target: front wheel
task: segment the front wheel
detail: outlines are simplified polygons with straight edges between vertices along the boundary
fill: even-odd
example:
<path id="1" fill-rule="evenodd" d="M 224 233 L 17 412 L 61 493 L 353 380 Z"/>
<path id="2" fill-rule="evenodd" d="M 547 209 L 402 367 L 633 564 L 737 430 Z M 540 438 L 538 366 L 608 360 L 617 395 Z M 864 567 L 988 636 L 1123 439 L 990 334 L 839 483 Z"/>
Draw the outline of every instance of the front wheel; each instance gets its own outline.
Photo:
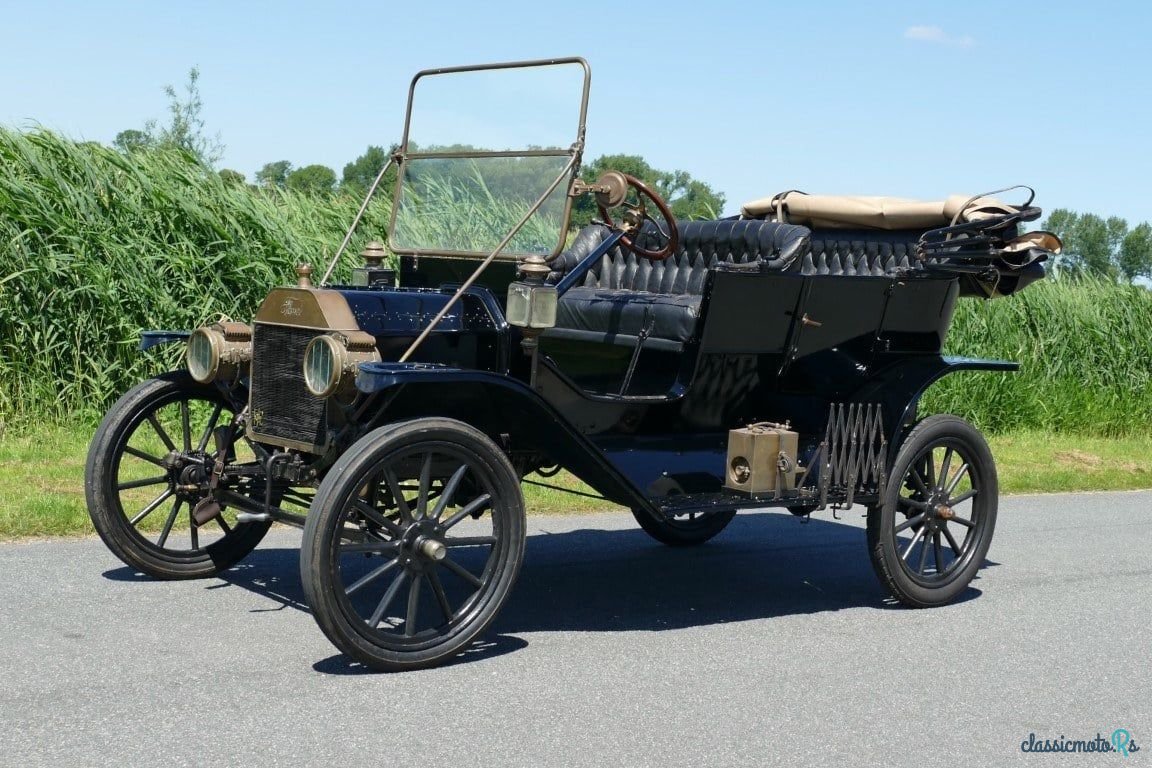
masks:
<path id="1" fill-rule="evenodd" d="M 110 409 L 91 441 L 85 473 L 85 490 L 89 513 L 95 528 L 109 549 L 128 565 L 157 579 L 184 579 L 210 577 L 238 562 L 255 548 L 270 527 L 268 522 L 238 522 L 234 507 L 221 502 L 213 507 L 214 514 L 198 519 L 193 510 L 214 495 L 210 482 L 213 468 L 222 450 L 228 464 L 256 467 L 258 463 L 241 430 L 232 433 L 226 429 L 238 407 L 214 386 L 198 384 L 186 372 L 178 371 L 143 382 L 129 391 Z M 258 474 L 250 473 L 244 478 L 219 484 L 216 492 L 231 491 L 248 498 L 264 490 Z"/>
<path id="2" fill-rule="evenodd" d="M 304 590 L 316 621 L 335 646 L 353 659 L 380 671 L 397 671 L 435 666 L 459 653 L 488 628 L 507 599 L 524 557 L 526 520 L 519 479 L 505 455 L 487 436 L 462 422 L 438 418 L 421 418 L 376 429 L 354 444 L 330 470 L 318 490 L 304 530 L 301 554 L 301 573 Z"/>
<path id="3" fill-rule="evenodd" d="M 922 420 L 911 430 L 897 454 L 881 504 L 870 508 L 867 517 L 867 537 L 872 563 L 879 578 L 897 600 L 910 607 L 928 607 L 946 604 L 962 593 L 982 566 L 993 535 L 998 503 L 998 482 L 993 457 L 983 436 L 963 419 L 949 415 L 935 415 Z"/>

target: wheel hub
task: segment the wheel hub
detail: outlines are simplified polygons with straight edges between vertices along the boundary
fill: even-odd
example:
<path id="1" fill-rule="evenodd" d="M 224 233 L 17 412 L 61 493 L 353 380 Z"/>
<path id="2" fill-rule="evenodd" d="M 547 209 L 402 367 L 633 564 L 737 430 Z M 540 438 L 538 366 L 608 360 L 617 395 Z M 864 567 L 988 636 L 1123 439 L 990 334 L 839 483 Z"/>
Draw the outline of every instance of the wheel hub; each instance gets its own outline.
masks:
<path id="1" fill-rule="evenodd" d="M 433 520 L 422 520 L 412 523 L 400 538 L 400 558 L 404 564 L 417 570 L 421 570 L 445 559 L 447 555 L 447 548 L 443 540 L 439 525 Z"/>
<path id="2" fill-rule="evenodd" d="M 447 555 L 447 547 L 443 542 L 421 536 L 417 541 L 417 548 L 419 552 L 430 560 L 438 562 L 444 559 Z"/>
<path id="3" fill-rule="evenodd" d="M 190 464 L 179 469 L 179 483 L 183 486 L 199 486 L 205 483 L 206 479 L 206 473 L 203 466 L 195 464 Z"/>

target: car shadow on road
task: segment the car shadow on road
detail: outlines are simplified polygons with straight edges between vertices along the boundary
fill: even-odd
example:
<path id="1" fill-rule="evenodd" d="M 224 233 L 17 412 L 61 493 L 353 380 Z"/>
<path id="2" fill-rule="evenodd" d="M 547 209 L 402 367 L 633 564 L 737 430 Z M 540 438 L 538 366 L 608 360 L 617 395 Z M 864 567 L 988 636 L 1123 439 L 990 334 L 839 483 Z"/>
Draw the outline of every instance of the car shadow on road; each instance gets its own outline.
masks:
<path id="1" fill-rule="evenodd" d="M 723 533 L 700 547 L 674 548 L 655 543 L 640 528 L 621 530 L 582 529 L 530 535 L 525 562 L 513 593 L 488 634 L 490 646 L 462 659 L 500 655 L 527 645 L 515 635 L 543 631 L 656 631 L 854 608 L 889 609 L 899 607 L 880 585 L 870 565 L 862 527 L 825 519 L 802 520 L 786 513 L 749 513 L 738 515 Z M 297 548 L 262 548 L 209 584 L 207 590 L 239 586 L 271 599 L 274 605 L 253 609 L 254 613 L 292 608 L 308 612 L 300 581 Z M 349 674 L 360 670 L 340 655 L 317 663 L 318 671 Z M 135 579 L 132 569 L 122 568 L 104 574 L 111 579 Z M 970 586 L 957 602 L 975 599 L 982 592 Z"/>
<path id="2" fill-rule="evenodd" d="M 586 530 L 533 537 L 518 585 L 493 627 L 499 632 L 562 631 L 654 631 L 862 607 L 885 609 L 897 606 L 877 580 L 869 561 L 862 528 L 820 518 L 803 521 L 787 513 L 740 514 L 718 538 L 698 548 L 673 548 L 656 543 L 639 529 L 609 532 Z M 981 593 L 970 587 L 959 600 L 970 600 Z"/>

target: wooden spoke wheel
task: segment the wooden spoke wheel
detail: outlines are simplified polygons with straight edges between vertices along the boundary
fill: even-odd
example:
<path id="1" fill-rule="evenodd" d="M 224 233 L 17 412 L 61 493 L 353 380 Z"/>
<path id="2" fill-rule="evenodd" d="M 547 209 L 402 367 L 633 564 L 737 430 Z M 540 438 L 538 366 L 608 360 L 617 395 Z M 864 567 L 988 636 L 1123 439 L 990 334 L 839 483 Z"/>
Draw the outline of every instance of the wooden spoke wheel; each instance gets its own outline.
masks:
<path id="1" fill-rule="evenodd" d="M 434 666 L 461 652 L 489 626 L 508 597 L 520 567 L 525 547 L 525 513 L 518 477 L 501 450 L 486 435 L 460 422 L 437 418 L 423 418 L 375 429 L 351 447 L 330 470 L 318 491 L 305 528 L 301 556 L 301 577 L 314 617 L 329 639 L 349 657 L 377 670 L 394 671 Z"/>
<path id="2" fill-rule="evenodd" d="M 928 607 L 948 603 L 964 591 L 982 566 L 992 538 L 998 505 L 998 489 L 995 465 L 986 441 L 974 427 L 953 415 L 929 416 L 914 427 L 902 445 L 893 466 L 882 503 L 868 510 L 867 537 L 873 566 L 881 580 L 897 600 L 911 607 Z"/>
<path id="3" fill-rule="evenodd" d="M 143 382 L 128 392 L 110 409 L 91 442 L 85 473 L 85 489 L 88 508 L 94 527 L 110 550 L 129 566 L 158 579 L 182 579 L 208 577 L 235 564 L 253 550 L 268 530 L 269 522 L 238 523 L 235 506 L 224 502 L 207 508 L 210 497 L 230 493 L 241 499 L 264 497 L 263 475 L 253 471 L 210 490 L 211 473 L 222 450 L 227 464 L 260 467 L 242 432 L 233 435 L 227 429 L 237 408 L 216 386 L 198 384 L 185 372 L 176 372 Z"/>

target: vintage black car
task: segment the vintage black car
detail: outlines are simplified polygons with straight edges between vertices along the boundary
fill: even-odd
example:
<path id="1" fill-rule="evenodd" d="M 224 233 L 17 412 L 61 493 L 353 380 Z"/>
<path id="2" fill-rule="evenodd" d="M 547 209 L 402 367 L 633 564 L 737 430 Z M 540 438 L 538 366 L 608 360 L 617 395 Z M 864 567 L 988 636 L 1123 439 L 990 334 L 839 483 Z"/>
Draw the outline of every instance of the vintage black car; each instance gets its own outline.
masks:
<path id="1" fill-rule="evenodd" d="M 645 532 L 667 545 L 700 545 L 721 531 L 738 511 L 780 507 L 800 516 L 859 504 L 867 507 L 867 544 L 877 575 L 896 600 L 917 608 L 947 603 L 965 590 L 985 560 L 998 511 L 997 475 L 990 449 L 976 429 L 956 416 L 917 414 L 919 398 L 932 383 L 954 371 L 1014 371 L 1014 362 L 943 357 L 942 350 L 956 300 L 1006 297 L 1044 275 L 1043 262 L 1060 244 L 1050 233 L 1022 231 L 1041 212 L 1030 201 L 1010 206 L 988 195 L 929 202 L 784 193 L 747 204 L 739 216 L 713 221 L 676 221 L 658 195 L 637 179 L 613 171 L 592 182 L 578 179 L 590 79 L 583 59 L 554 60 L 423 71 L 412 80 L 403 142 L 368 194 L 396 173 L 388 246 L 398 257 L 398 274 L 380 243 L 369 243 L 347 286 L 329 282 L 360 221 L 359 215 L 322 278 L 301 265 L 296 286 L 272 289 L 251 323 L 222 320 L 189 332 L 145 331 L 141 347 L 186 339 L 186 367 L 143 382 L 112 407 L 92 441 L 85 481 L 93 524 L 111 550 L 133 568 L 162 579 L 208 577 L 242 560 L 275 521 L 302 526 L 301 579 L 315 619 L 334 644 L 354 660 L 384 671 L 432 666 L 458 654 L 490 625 L 511 591 L 525 551 L 524 478 L 570 472 L 607 499 L 630 509 Z M 578 106 L 563 140 L 527 138 L 542 111 L 525 100 L 553 101 L 564 87 Z M 511 133 L 484 137 L 482 147 L 454 140 L 445 130 L 482 124 L 455 116 L 461 108 L 523 117 Z M 594 197 L 600 218 L 572 235 L 567 227 L 574 198 Z M 448 80 L 464 87 L 423 113 L 422 98 L 448 95 Z M 500 77 L 515 84 L 498 97 Z"/>

